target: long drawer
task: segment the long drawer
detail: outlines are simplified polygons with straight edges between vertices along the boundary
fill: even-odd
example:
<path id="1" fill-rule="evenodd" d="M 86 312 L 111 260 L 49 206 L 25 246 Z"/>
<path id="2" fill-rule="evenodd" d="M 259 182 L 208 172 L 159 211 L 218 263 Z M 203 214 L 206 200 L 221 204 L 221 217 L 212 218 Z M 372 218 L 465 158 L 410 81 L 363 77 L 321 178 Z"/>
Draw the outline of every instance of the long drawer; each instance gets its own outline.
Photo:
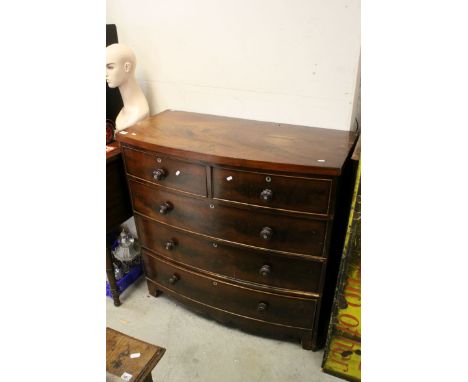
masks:
<path id="1" fill-rule="evenodd" d="M 149 152 L 144 152 L 124 147 L 123 150 L 127 173 L 150 182 L 202 196 L 207 196 L 206 174 L 206 170 L 205 166 L 180 160 L 157 153 Z"/>
<path id="2" fill-rule="evenodd" d="M 308 254 L 314 256 L 323 256 L 323 252 L 327 222 L 319 220 L 276 214 L 270 211 L 261 210 L 254 212 L 228 206 L 220 202 L 186 196 L 182 194 L 158 187 L 154 187 L 128 179 L 132 197 L 134 210 L 162 222 L 198 233 L 215 237 L 230 241 L 268 249 L 296 253 Z"/>
<path id="3" fill-rule="evenodd" d="M 229 245 L 219 241 L 207 239 L 201 236 L 190 234 L 184 231 L 135 214 L 135 219 L 139 234 L 139 238 L 142 246 L 174 261 L 223 276 L 235 279 L 289 290 L 313 293 L 318 293 L 322 266 L 321 262 L 313 259 L 279 254 L 269 251 L 255 250 Z"/>
<path id="4" fill-rule="evenodd" d="M 212 182 L 213 186 L 213 198 L 228 200 L 256 205 L 266 207 L 320 214 L 327 214 L 329 210 L 330 198 L 332 181 L 329 179 L 316 179 L 277 175 L 264 173 L 241 171 L 222 168 L 213 168 Z"/>
<path id="5" fill-rule="evenodd" d="M 209 277 L 203 276 L 195 272 L 186 270 L 185 268 L 176 266 L 159 258 L 151 256 L 148 251 L 142 250 L 146 276 L 156 283 L 177 293 L 213 307 L 244 316 L 278 324 L 304 328 L 312 328 L 316 306 L 316 299 L 288 297 L 237 286 Z"/>
<path id="6" fill-rule="evenodd" d="M 285 326 L 280 324 L 269 323 L 233 313 L 207 305 L 177 293 L 158 284 L 147 278 L 148 291 L 152 295 L 158 297 L 158 291 L 160 291 L 186 306 L 196 313 L 206 316 L 230 327 L 235 327 L 254 334 L 277 338 L 288 339 L 300 339 L 303 343 L 312 337 L 313 333 L 311 328 L 306 329 L 289 326 Z"/>

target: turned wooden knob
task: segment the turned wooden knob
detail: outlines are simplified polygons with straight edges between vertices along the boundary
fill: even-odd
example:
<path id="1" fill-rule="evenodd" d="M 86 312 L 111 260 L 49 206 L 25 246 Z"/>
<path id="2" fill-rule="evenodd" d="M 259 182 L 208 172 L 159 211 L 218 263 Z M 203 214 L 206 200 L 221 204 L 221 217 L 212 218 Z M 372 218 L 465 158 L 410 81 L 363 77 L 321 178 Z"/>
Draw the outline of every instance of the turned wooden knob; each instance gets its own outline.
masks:
<path id="1" fill-rule="evenodd" d="M 261 192 L 260 197 L 263 201 L 271 201 L 273 197 L 273 191 L 269 189 L 266 189 Z"/>
<path id="2" fill-rule="evenodd" d="M 273 235 L 273 230 L 269 227 L 265 227 L 261 230 L 260 235 L 261 237 L 266 240 L 270 240 Z"/>
<path id="3" fill-rule="evenodd" d="M 260 302 L 257 307 L 257 310 L 260 312 L 265 312 L 268 308 L 268 304 L 265 302 Z"/>
<path id="4" fill-rule="evenodd" d="M 165 245 L 166 250 L 170 250 L 174 249 L 175 245 L 176 247 L 176 242 L 172 240 L 168 240 Z"/>
<path id="5" fill-rule="evenodd" d="M 174 285 L 180 278 L 177 274 L 174 274 L 170 277 L 169 282 L 170 284 Z"/>
<path id="6" fill-rule="evenodd" d="M 153 177 L 154 179 L 160 181 L 158 180 L 162 180 L 167 176 L 167 172 L 166 170 L 162 168 L 159 168 L 153 171 Z"/>
<path id="7" fill-rule="evenodd" d="M 263 276 L 267 276 L 271 274 L 271 268 L 270 266 L 265 264 L 266 265 L 264 265 L 260 268 L 259 273 Z"/>
<path id="8" fill-rule="evenodd" d="M 159 207 L 159 213 L 163 215 L 164 215 L 171 211 L 173 208 L 172 204 L 170 202 L 166 201 L 166 202 L 161 203 Z"/>

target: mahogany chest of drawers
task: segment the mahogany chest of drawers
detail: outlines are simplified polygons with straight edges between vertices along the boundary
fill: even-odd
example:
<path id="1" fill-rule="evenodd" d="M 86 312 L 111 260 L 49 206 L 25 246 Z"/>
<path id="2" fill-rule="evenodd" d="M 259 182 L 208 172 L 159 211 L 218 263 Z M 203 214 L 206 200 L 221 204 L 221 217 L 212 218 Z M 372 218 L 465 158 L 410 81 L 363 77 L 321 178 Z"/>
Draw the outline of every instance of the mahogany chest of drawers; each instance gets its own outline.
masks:
<path id="1" fill-rule="evenodd" d="M 317 349 L 323 346 L 324 336 L 328 323 L 349 208 L 352 179 L 349 157 L 357 137 L 355 133 L 349 132 L 263 122 L 175 111 L 165 111 L 120 132 L 117 138 L 121 145 L 137 230 L 142 248 L 145 272 L 150 294 L 157 296 L 163 292 L 183 303 L 191 309 L 228 325 L 261 335 L 301 340 L 304 349 Z"/>

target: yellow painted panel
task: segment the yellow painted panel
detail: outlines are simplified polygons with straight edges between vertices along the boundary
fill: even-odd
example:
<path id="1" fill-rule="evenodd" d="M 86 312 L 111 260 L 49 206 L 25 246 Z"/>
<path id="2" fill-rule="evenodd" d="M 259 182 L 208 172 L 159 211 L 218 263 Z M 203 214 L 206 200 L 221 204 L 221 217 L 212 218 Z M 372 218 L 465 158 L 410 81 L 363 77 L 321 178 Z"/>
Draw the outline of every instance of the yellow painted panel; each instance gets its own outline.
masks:
<path id="1" fill-rule="evenodd" d="M 357 180 L 355 186 L 342 259 L 335 297 L 333 310 L 323 364 L 323 371 L 351 381 L 361 381 L 361 344 L 360 340 L 361 334 L 361 237 L 360 233 L 361 223 L 360 162 L 357 171 Z"/>
<path id="2" fill-rule="evenodd" d="M 347 275 L 343 290 L 338 292 L 338 295 L 342 302 L 338 304 L 338 308 L 336 316 L 333 317 L 334 328 L 355 337 L 361 337 L 361 287 L 360 264 L 349 264 Z"/>
<path id="3" fill-rule="evenodd" d="M 336 336 L 331 340 L 328 354 L 323 366 L 324 371 L 344 378 L 350 380 L 361 381 L 361 346 L 360 342 L 352 340 L 348 338 L 340 336 Z"/>

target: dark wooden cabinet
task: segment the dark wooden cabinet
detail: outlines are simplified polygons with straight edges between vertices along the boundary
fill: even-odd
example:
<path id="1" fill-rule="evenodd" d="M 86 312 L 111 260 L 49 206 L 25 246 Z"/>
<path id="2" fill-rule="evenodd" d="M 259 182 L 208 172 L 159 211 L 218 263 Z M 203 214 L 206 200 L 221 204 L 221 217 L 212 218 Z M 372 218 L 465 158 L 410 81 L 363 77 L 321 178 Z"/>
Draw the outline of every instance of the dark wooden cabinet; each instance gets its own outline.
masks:
<path id="1" fill-rule="evenodd" d="M 132 208 L 130 200 L 129 193 L 126 181 L 124 166 L 120 150 L 116 141 L 107 146 L 115 149 L 106 153 L 106 232 L 118 229 L 121 224 L 132 216 Z"/>
<path id="2" fill-rule="evenodd" d="M 318 349 L 323 345 L 344 237 L 351 192 L 352 176 L 349 157 L 357 137 L 350 132 L 254 121 L 184 112 L 167 111 L 142 121 L 117 135 L 122 148 L 137 230 L 143 250 L 145 272 L 150 293 L 155 296 L 163 292 L 180 301 L 193 310 L 225 323 L 254 333 L 281 338 L 300 339 L 305 349 Z"/>
<path id="3" fill-rule="evenodd" d="M 124 166 L 120 150 L 117 141 L 106 146 L 112 150 L 106 152 L 106 233 L 117 230 L 121 224 L 132 216 L 132 209 L 125 175 Z M 115 272 L 111 250 L 109 245 L 106 245 L 106 272 L 110 287 L 111 293 L 115 306 L 120 306 L 119 291 L 115 277 Z"/>

